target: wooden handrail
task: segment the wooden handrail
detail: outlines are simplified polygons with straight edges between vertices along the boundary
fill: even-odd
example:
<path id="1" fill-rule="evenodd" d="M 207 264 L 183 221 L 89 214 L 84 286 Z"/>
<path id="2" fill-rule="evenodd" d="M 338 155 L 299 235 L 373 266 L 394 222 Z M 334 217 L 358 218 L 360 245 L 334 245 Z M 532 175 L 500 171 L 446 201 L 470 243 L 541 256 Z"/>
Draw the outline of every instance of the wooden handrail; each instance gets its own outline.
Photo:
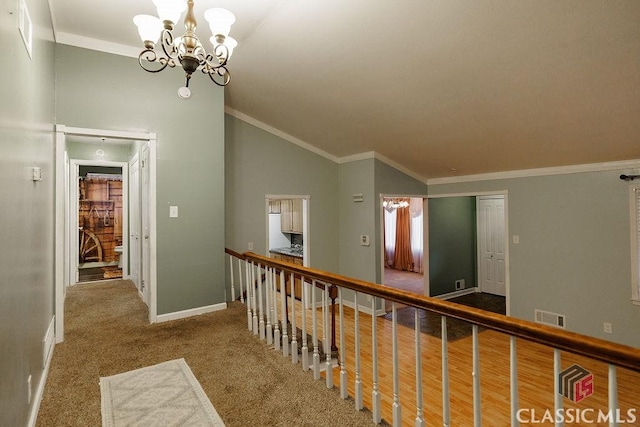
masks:
<path id="1" fill-rule="evenodd" d="M 461 320 L 516 337 L 548 346 L 635 371 L 640 373 L 640 349 L 544 325 L 446 301 L 431 297 L 424 296 L 312 268 L 292 264 L 250 252 L 241 254 L 225 248 L 226 253 L 247 260 L 274 267 L 318 281 L 339 286 L 359 292 Z"/>
<path id="2" fill-rule="evenodd" d="M 231 249 L 227 248 L 225 248 L 225 253 L 240 259 L 245 260 L 245 255 L 237 252 Z"/>

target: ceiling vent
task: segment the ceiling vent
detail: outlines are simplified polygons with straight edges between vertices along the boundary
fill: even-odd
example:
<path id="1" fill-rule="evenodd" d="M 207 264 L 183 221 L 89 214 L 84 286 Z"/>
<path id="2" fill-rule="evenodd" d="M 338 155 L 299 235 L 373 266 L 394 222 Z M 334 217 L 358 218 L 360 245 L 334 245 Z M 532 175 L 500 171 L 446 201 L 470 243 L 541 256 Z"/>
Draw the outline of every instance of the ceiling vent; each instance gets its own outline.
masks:
<path id="1" fill-rule="evenodd" d="M 566 324 L 565 320 L 565 316 L 560 314 L 550 312 L 537 309 L 535 309 L 535 320 L 537 323 L 541 323 L 556 327 L 559 327 L 564 329 Z"/>

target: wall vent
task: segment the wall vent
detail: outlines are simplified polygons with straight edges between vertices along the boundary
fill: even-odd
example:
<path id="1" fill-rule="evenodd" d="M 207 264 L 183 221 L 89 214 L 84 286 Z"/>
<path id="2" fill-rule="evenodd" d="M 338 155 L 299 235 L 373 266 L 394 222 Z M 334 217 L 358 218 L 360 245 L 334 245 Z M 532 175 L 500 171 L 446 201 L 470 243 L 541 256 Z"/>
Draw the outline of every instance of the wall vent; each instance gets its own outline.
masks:
<path id="1" fill-rule="evenodd" d="M 560 314 L 550 312 L 537 309 L 535 309 L 535 320 L 537 323 L 541 323 L 556 327 L 559 327 L 564 329 L 566 324 L 565 320 L 565 316 Z"/>

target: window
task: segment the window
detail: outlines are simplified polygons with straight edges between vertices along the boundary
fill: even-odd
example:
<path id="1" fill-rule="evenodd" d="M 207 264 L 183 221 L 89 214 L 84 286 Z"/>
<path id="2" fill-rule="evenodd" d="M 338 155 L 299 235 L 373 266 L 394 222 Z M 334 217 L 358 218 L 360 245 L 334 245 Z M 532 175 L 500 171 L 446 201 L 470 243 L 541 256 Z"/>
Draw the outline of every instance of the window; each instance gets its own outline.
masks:
<path id="1" fill-rule="evenodd" d="M 630 206 L 631 228 L 632 279 L 632 300 L 635 304 L 640 305 L 640 185 L 634 185 L 630 187 Z"/>

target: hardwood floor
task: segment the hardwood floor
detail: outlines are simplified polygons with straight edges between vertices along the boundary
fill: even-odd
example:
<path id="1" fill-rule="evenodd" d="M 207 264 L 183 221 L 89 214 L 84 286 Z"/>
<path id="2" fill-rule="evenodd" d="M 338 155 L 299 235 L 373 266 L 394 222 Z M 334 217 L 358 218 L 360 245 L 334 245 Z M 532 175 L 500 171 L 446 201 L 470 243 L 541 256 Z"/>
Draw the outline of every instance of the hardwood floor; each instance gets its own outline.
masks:
<path id="1" fill-rule="evenodd" d="M 509 337 L 490 330 L 479 332 L 482 421 L 485 426 L 510 426 Z M 547 410 L 554 411 L 553 349 L 523 340 L 517 340 L 519 407 L 526 422 L 532 414 L 539 422 Z M 451 426 L 473 426 L 472 336 L 448 343 L 448 352 Z M 424 417 L 428 426 L 442 425 L 442 374 L 441 339 L 421 333 L 421 353 Z M 415 349 L 413 328 L 398 325 L 398 334 L 400 389 L 399 394 L 403 426 L 413 426 L 416 417 Z M 392 322 L 378 316 L 375 320 L 377 326 L 379 383 L 378 387 L 381 394 L 381 411 L 383 419 L 391 424 L 393 397 L 392 339 Z M 563 398 L 564 408 L 587 410 L 586 414 L 597 414 L 598 410 L 608 411 L 607 364 L 563 352 L 561 365 L 564 370 L 575 362 L 594 374 L 594 394 L 578 403 Z M 363 383 L 364 406 L 372 408 L 372 320 L 370 315 L 360 313 L 361 378 Z M 618 368 L 618 400 L 623 416 L 630 410 L 640 411 L 639 373 Z M 345 348 L 339 350 L 345 353 L 349 396 L 354 397 L 355 366 L 354 309 L 344 307 Z M 307 332 L 311 334 L 311 321 L 313 314 L 317 316 L 319 338 L 322 338 L 322 312 L 318 310 L 307 310 Z M 296 320 L 298 329 L 301 324 L 301 302 L 296 300 Z M 334 386 L 339 387 L 339 367 L 333 369 Z M 336 313 L 336 332 L 340 330 L 340 320 Z M 543 422 L 538 425 L 554 425 L 549 422 Z M 592 425 L 608 425 L 607 421 Z M 336 336 L 336 343 L 340 346 L 340 339 Z M 640 413 L 636 413 L 638 419 L 640 424 Z"/>

